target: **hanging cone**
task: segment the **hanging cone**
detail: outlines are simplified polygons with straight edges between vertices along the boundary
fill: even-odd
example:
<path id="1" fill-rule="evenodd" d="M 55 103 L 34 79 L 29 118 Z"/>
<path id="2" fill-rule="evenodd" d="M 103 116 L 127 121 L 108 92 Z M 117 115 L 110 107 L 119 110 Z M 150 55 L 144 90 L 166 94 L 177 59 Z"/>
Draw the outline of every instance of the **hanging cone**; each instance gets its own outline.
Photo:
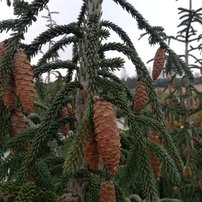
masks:
<path id="1" fill-rule="evenodd" d="M 98 97 L 95 101 L 94 106 L 94 112 L 93 116 L 94 126 L 94 130 L 96 137 L 95 139 L 97 143 L 98 152 L 100 157 L 103 161 L 104 164 L 109 171 L 112 175 L 116 174 L 119 165 L 120 157 L 120 139 L 116 122 L 116 116 L 111 103 L 108 102 L 103 99 L 99 98 Z"/>
<path id="2" fill-rule="evenodd" d="M 147 99 L 147 92 L 144 82 L 141 80 L 137 82 L 137 88 L 136 86 L 133 102 L 133 111 L 135 115 L 138 115 L 145 104 Z"/>
<path id="3" fill-rule="evenodd" d="M 13 78 L 11 78 L 10 81 L 6 87 L 3 91 L 2 94 L 2 98 L 5 105 L 10 111 L 14 110 L 15 106 L 16 99 L 15 94 L 15 87 Z"/>
<path id="4" fill-rule="evenodd" d="M 18 97 L 21 103 L 23 108 L 26 113 L 30 113 L 34 110 L 33 109 L 35 94 L 34 81 L 33 77 L 34 77 L 33 73 L 32 68 L 26 54 L 23 51 L 19 50 L 15 53 L 14 57 L 13 66 L 15 81 L 16 90 L 16 94 Z"/>
<path id="5" fill-rule="evenodd" d="M 114 184 L 113 186 L 113 182 L 107 181 L 103 181 L 100 183 L 99 198 L 99 202 L 116 202 L 115 189 Z"/>
<path id="6" fill-rule="evenodd" d="M 69 116 L 70 114 L 69 107 L 68 106 L 64 106 L 60 111 L 59 114 L 61 118 L 64 118 Z M 69 124 L 67 123 L 68 124 L 64 124 L 60 129 L 61 134 L 65 136 L 68 134 L 69 128 Z"/>
<path id="7" fill-rule="evenodd" d="M 3 90 L 1 94 L 3 101 L 5 105 L 9 110 L 13 110 L 15 105 L 15 89 L 13 81 L 13 78 L 11 78 L 8 84 L 4 90 Z M 0 60 L 1 62 L 4 56 L 4 48 L 5 50 L 4 44 L 2 41 L 0 44 Z"/>
<path id="8" fill-rule="evenodd" d="M 159 76 L 163 68 L 165 61 L 166 57 L 165 52 L 165 50 L 161 48 L 158 48 L 155 55 L 153 64 L 152 77 L 153 80 L 156 80 Z"/>
<path id="9" fill-rule="evenodd" d="M 86 144 L 84 146 L 84 158 L 90 169 L 91 170 L 96 171 L 98 170 L 99 162 L 99 156 L 97 148 L 97 144 L 93 137 L 89 137 L 91 138 L 88 138 Z"/>
<path id="10" fill-rule="evenodd" d="M 11 128 L 13 136 L 14 136 L 19 133 L 26 129 L 27 127 L 27 125 L 23 117 L 23 114 L 19 111 L 15 109 L 15 111 L 14 109 L 11 113 L 11 119 L 10 117 L 11 124 Z"/>
<path id="11" fill-rule="evenodd" d="M 153 152 L 149 151 L 149 154 L 151 166 L 155 177 L 159 180 L 161 172 L 161 167 L 160 162 L 157 157 Z M 161 144 L 161 140 L 160 136 L 155 133 L 151 132 L 148 135 L 148 140 L 155 143 L 160 144 Z"/>

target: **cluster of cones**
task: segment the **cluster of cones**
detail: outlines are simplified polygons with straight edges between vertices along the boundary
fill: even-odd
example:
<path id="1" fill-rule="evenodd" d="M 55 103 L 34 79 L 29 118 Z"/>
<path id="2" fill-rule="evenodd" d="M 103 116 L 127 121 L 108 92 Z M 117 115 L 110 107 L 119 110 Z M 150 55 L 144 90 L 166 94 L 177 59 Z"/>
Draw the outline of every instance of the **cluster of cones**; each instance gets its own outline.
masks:
<path id="1" fill-rule="evenodd" d="M 88 137 L 86 142 L 84 146 L 84 158 L 90 170 L 94 171 L 98 170 L 99 164 L 101 159 L 107 169 L 110 175 L 116 175 L 119 166 L 120 158 L 120 149 L 121 145 L 116 120 L 116 115 L 111 103 L 106 101 L 101 98 L 95 98 L 94 105 L 93 115 L 94 131 L 94 136 Z M 114 185 L 112 181 L 101 181 L 100 185 L 99 194 L 99 202 L 103 202 L 107 201 L 112 202 L 116 202 L 115 189 Z"/>
<path id="2" fill-rule="evenodd" d="M 17 50 L 13 57 L 13 72 L 10 76 L 9 82 L 8 83 L 4 90 L 1 92 L 1 96 L 4 103 L 6 107 L 7 107 L 11 114 L 11 126 L 13 135 L 18 134 L 16 133 L 22 132 L 22 130 L 26 128 L 26 124 L 24 120 L 23 115 L 20 111 L 16 109 L 16 107 L 17 97 L 20 102 L 24 112 L 27 113 L 31 113 L 33 109 L 34 103 L 35 94 L 34 81 L 34 77 L 33 73 L 32 68 L 26 54 L 21 50 Z M 3 61 L 4 57 L 5 45 L 4 43 L 0 43 L 0 60 Z"/>
<path id="3" fill-rule="evenodd" d="M 133 103 L 133 110 L 135 115 L 138 115 L 144 106 L 147 100 L 147 92 L 145 84 L 143 80 L 138 80 L 136 89 L 135 90 L 134 98 Z M 160 47 L 161 48 L 158 48 L 155 54 L 153 65 L 152 74 L 152 79 L 154 80 L 158 79 L 158 78 L 161 73 L 162 69 L 163 69 L 166 58 L 166 53 L 164 49 Z"/>
<path id="4" fill-rule="evenodd" d="M 88 138 L 84 147 L 84 158 L 90 169 L 94 171 L 98 170 L 99 163 L 101 159 L 111 175 L 115 175 L 117 171 L 119 165 L 120 155 L 120 138 L 118 132 L 116 121 L 116 116 L 111 103 L 108 102 L 101 98 L 96 98 L 94 104 L 93 122 L 94 124 L 94 135 Z M 133 111 L 135 115 L 139 115 L 147 100 L 147 92 L 145 84 L 143 80 L 139 80 L 136 87 L 134 96 L 133 105 Z M 102 181 L 100 185 L 99 200 L 101 202 L 107 201 L 114 202 L 116 201 L 114 183 L 110 181 Z M 160 74 L 164 64 L 165 60 L 165 51 L 159 47 L 155 56 L 153 72 L 152 74 L 153 80 L 157 79 Z M 160 163 L 155 154 L 149 151 L 149 155 L 152 168 L 155 176 L 158 180 L 160 176 Z M 160 144 L 161 142 L 159 135 L 152 133 L 148 133 L 148 140 L 156 143 Z"/>

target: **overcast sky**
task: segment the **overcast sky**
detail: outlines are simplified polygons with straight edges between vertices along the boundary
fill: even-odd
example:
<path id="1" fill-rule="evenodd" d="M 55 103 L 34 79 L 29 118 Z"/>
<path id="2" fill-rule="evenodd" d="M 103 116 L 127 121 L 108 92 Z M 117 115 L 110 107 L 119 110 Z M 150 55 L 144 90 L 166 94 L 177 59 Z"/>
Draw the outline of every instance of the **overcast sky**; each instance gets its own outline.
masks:
<path id="1" fill-rule="evenodd" d="M 179 24 L 178 7 L 189 8 L 189 0 L 177 0 L 179 1 L 171 0 L 128 0 L 143 16 L 152 26 L 162 26 L 165 28 L 165 32 L 169 35 L 176 35 L 177 31 L 177 25 Z M 152 47 L 148 45 L 147 37 L 146 37 L 138 41 L 140 34 L 145 32 L 137 30 L 137 25 L 135 20 L 125 11 L 112 0 L 103 0 L 103 12 L 102 19 L 112 21 L 117 24 L 124 29 L 132 40 L 140 56 L 145 63 L 153 57 L 158 46 Z M 59 24 L 67 24 L 76 20 L 80 10 L 80 6 L 82 5 L 82 0 L 50 0 L 50 3 L 48 4 L 50 11 L 57 11 L 61 13 L 53 16 L 54 20 Z M 46 19 L 40 17 L 47 14 L 47 10 L 39 13 L 39 19 L 30 27 L 28 32 L 26 35 L 26 42 L 28 43 L 32 41 L 40 32 L 46 30 Z M 9 19 L 14 18 L 12 8 L 6 5 L 6 0 L 2 0 L 0 3 L 0 20 Z M 135 70 L 131 63 L 126 59 L 127 74 L 131 76 L 135 75 Z M 184 48 L 175 43 L 171 43 L 171 47 L 179 54 Z M 193 0 L 193 9 L 198 9 L 196 8 L 202 7 L 202 0 Z M 110 41 L 121 42 L 116 34 L 112 34 Z M 68 50 L 64 53 L 62 53 L 62 57 L 66 59 L 71 56 L 70 51 Z M 9 37 L 7 32 L 0 35 L 0 42 L 4 39 Z M 114 53 L 113 56 L 123 56 L 117 53 Z M 152 62 L 146 65 L 148 66 L 152 66 Z M 33 59 L 34 64 L 38 59 Z M 112 52 L 107 55 L 112 56 Z M 116 74 L 120 76 L 120 72 Z"/>

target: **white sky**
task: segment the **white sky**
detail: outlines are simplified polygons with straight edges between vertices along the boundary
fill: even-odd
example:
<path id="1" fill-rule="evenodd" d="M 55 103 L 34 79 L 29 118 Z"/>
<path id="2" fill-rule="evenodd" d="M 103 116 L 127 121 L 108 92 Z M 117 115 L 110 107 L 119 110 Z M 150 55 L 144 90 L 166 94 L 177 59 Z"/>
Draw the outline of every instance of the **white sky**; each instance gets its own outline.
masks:
<path id="1" fill-rule="evenodd" d="M 189 0 L 177 0 L 179 1 L 171 0 L 128 0 L 143 16 L 149 22 L 151 26 L 160 26 L 164 27 L 165 31 L 168 35 L 176 35 L 177 31 L 177 25 L 180 23 L 177 8 L 180 7 L 189 8 Z M 112 0 L 103 0 L 103 13 L 102 17 L 104 20 L 108 20 L 112 21 L 124 29 L 132 40 L 140 56 L 145 63 L 149 60 L 154 56 L 155 52 L 158 47 L 152 47 L 148 45 L 147 36 L 142 39 L 138 41 L 138 39 L 141 33 L 144 33 L 144 31 L 139 31 L 137 28 L 136 20 L 134 19 L 125 11 Z M 61 13 L 53 16 L 54 20 L 59 24 L 67 24 L 76 20 L 78 16 L 82 2 L 81 0 L 50 0 L 48 6 L 51 11 L 57 11 Z M 26 35 L 26 43 L 30 42 L 42 31 L 46 30 L 46 20 L 40 16 L 47 15 L 47 10 L 39 13 L 39 19 L 30 27 L 28 32 Z M 5 19 L 9 19 L 14 18 L 12 8 L 6 5 L 6 0 L 2 0 L 0 3 L 0 21 Z M 135 76 L 135 69 L 130 62 L 126 59 L 126 68 L 128 76 Z M 170 46 L 178 53 L 181 54 L 183 50 L 183 46 L 181 46 L 173 41 Z M 192 0 L 193 9 L 195 9 L 202 7 L 202 0 Z M 72 56 L 68 48 L 66 52 L 61 52 L 61 54 L 64 59 L 68 59 Z M 116 34 L 112 33 L 110 40 L 111 41 L 121 42 L 119 38 Z M 0 34 L 0 41 L 4 40 L 4 39 L 9 37 L 9 33 L 5 33 Z M 109 57 L 116 56 L 123 56 L 118 53 L 108 53 Z M 150 63 L 146 66 L 150 67 L 153 65 Z M 36 64 L 37 58 L 32 61 Z M 120 76 L 120 72 L 116 74 Z M 27 2 L 31 2 L 30 0 Z"/>

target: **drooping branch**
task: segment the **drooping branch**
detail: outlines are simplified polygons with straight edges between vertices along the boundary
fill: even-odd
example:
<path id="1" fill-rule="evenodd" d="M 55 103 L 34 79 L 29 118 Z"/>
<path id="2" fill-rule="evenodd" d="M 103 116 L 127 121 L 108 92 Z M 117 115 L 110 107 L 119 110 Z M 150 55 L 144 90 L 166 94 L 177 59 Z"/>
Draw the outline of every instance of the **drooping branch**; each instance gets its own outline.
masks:
<path id="1" fill-rule="evenodd" d="M 67 25 L 58 25 L 53 27 L 42 33 L 37 37 L 34 39 L 32 43 L 28 46 L 27 45 L 25 50 L 26 52 L 29 56 L 34 56 L 41 48 L 42 45 L 45 44 L 55 37 L 65 34 L 73 34 L 80 38 L 82 35 L 81 30 L 80 32 L 79 28 L 76 23 L 71 23 Z"/>
<path id="2" fill-rule="evenodd" d="M 51 70 L 59 69 L 63 69 L 74 70 L 76 69 L 76 65 L 69 60 L 63 61 L 57 60 L 56 62 L 48 63 L 45 64 L 40 66 L 33 66 L 34 73 L 35 77 L 39 77 L 38 76 Z"/>
<path id="3" fill-rule="evenodd" d="M 74 43 L 78 41 L 77 37 L 73 37 L 75 36 L 72 37 L 64 38 L 58 41 L 50 47 L 48 51 L 44 54 L 42 58 L 40 59 L 39 60 L 37 64 L 37 66 L 40 66 L 46 63 L 52 56 L 53 55 L 56 53 L 58 53 L 56 52 L 64 47 L 62 46 L 66 46 L 72 43 Z"/>

